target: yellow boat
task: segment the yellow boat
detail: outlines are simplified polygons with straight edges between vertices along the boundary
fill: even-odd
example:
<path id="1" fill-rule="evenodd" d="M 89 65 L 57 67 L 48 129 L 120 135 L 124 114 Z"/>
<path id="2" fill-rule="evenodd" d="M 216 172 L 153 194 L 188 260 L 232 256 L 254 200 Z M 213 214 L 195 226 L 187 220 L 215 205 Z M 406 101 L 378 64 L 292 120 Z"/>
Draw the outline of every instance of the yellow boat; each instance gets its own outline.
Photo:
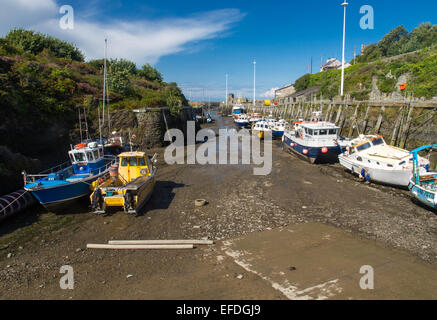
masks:
<path id="1" fill-rule="evenodd" d="M 93 192 L 90 197 L 92 210 L 97 213 L 105 213 L 108 207 L 122 207 L 126 213 L 139 213 L 150 197 L 154 189 L 157 169 L 154 165 L 157 155 L 150 159 L 145 152 L 126 152 L 119 155 L 118 165 L 110 168 L 110 176 L 105 180 L 99 180 L 95 183 Z"/>

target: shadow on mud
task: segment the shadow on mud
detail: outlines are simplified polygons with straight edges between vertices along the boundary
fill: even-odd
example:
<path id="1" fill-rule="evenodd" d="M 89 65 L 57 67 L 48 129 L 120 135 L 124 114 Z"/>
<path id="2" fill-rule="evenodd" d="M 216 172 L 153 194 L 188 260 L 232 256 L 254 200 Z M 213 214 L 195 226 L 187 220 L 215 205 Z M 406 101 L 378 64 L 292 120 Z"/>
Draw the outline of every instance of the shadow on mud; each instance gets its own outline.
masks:
<path id="1" fill-rule="evenodd" d="M 149 210 L 156 209 L 168 209 L 176 194 L 172 191 L 176 188 L 180 188 L 185 187 L 185 184 L 181 184 L 170 181 L 156 181 L 155 188 L 153 194 L 150 200 L 140 214 L 141 215 L 146 214 Z"/>

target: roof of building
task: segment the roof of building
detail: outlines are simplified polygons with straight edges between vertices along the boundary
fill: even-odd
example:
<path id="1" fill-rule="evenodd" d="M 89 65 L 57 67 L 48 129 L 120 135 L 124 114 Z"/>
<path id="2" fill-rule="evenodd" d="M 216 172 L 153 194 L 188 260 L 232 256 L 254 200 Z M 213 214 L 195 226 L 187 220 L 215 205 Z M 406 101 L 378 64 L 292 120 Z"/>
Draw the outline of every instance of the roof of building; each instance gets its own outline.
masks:
<path id="1" fill-rule="evenodd" d="M 289 97 L 299 97 L 303 95 L 306 95 L 314 93 L 320 91 L 321 87 L 322 86 L 313 86 L 315 87 L 308 88 L 302 91 L 294 93 L 294 94 Z"/>

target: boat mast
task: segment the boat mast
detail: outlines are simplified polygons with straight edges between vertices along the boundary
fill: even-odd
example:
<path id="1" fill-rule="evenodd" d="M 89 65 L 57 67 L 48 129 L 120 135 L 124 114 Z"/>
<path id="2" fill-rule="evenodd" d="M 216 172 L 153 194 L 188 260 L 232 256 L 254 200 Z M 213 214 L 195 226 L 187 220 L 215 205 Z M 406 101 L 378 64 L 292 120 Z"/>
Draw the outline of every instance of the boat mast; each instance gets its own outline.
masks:
<path id="1" fill-rule="evenodd" d="M 106 90 L 106 55 L 107 43 L 107 39 L 105 38 L 104 64 L 104 75 L 103 94 L 103 100 L 102 119 L 102 131 L 104 126 L 105 110 Z M 100 139 L 102 140 L 102 133 L 101 131 L 100 135 L 101 135 Z M 100 142 L 104 143 L 102 141 Z"/>
<path id="2" fill-rule="evenodd" d="M 86 136 L 88 142 L 89 140 L 89 134 L 87 121 L 86 112 L 85 108 L 84 107 L 84 116 L 86 131 Z"/>
<path id="3" fill-rule="evenodd" d="M 110 102 L 109 95 L 109 83 L 106 78 L 107 78 L 107 73 L 105 77 L 106 83 L 106 92 L 107 108 L 107 112 L 108 130 L 108 137 L 111 133 L 111 129 L 110 114 L 110 105 L 109 100 Z M 105 59 L 106 61 L 107 53 L 107 39 L 105 39 Z"/>
<path id="4" fill-rule="evenodd" d="M 82 131 L 81 120 L 81 116 L 80 107 L 78 108 L 79 114 L 79 118 L 80 134 L 80 138 L 81 144 L 83 140 Z"/>

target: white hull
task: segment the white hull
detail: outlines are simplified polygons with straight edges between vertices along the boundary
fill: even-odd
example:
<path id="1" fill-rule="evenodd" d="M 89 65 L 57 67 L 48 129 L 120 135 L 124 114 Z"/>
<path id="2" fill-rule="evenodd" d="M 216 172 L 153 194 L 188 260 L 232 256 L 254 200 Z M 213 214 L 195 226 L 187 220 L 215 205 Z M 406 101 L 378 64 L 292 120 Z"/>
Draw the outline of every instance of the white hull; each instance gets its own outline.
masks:
<path id="1" fill-rule="evenodd" d="M 403 187 L 408 187 L 410 180 L 412 177 L 412 169 L 408 168 L 404 169 L 386 169 L 372 168 L 365 165 L 361 162 L 355 161 L 349 158 L 344 155 L 340 155 L 339 158 L 340 164 L 349 170 L 356 174 L 360 175 L 363 168 L 370 176 L 370 180 L 374 182 L 391 185 Z M 425 170 L 421 167 L 421 171 L 425 172 Z"/>

